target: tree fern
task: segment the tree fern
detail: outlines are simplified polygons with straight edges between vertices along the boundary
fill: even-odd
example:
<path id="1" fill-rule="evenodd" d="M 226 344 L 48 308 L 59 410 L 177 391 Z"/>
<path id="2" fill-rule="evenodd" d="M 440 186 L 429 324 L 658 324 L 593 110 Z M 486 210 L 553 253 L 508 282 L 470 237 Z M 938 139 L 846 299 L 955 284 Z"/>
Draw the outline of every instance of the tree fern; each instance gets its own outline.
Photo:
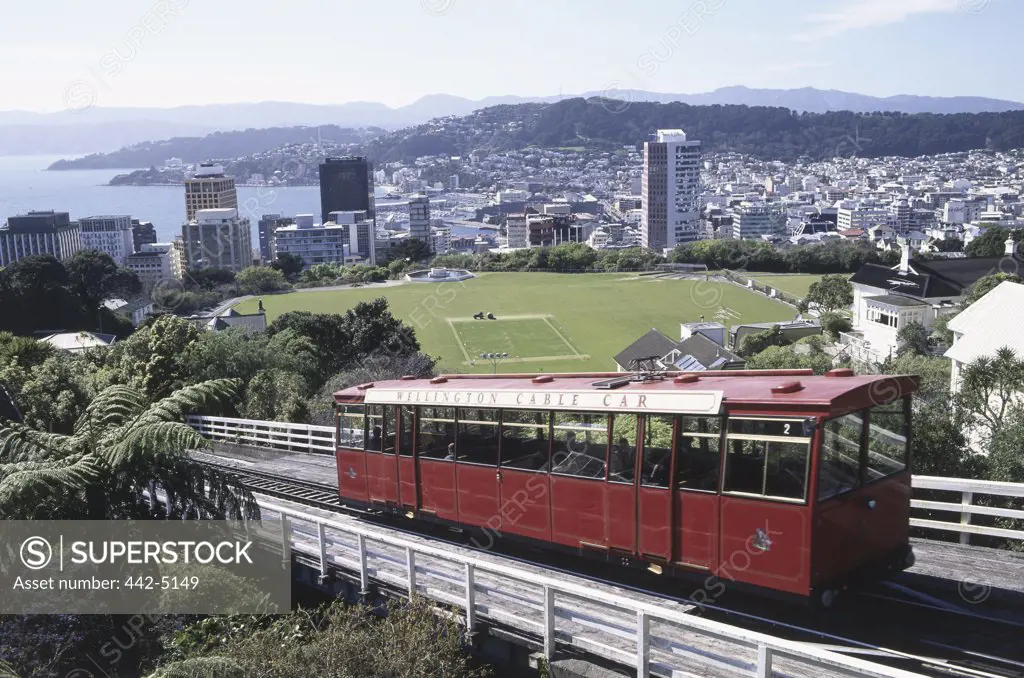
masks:
<path id="1" fill-rule="evenodd" d="M 251 494 L 231 476 L 191 461 L 188 451 L 208 447 L 209 443 L 183 421 L 189 413 L 207 412 L 230 401 L 239 386 L 239 381 L 222 379 L 188 386 L 150 405 L 146 395 L 129 386 L 110 386 L 97 395 L 76 423 L 71 436 L 39 432 L 21 424 L 9 423 L 0 427 L 0 518 L 85 517 L 96 519 L 152 517 L 242 518 L 258 515 L 258 508 Z M 157 508 L 154 495 L 157 487 L 166 504 Z"/>

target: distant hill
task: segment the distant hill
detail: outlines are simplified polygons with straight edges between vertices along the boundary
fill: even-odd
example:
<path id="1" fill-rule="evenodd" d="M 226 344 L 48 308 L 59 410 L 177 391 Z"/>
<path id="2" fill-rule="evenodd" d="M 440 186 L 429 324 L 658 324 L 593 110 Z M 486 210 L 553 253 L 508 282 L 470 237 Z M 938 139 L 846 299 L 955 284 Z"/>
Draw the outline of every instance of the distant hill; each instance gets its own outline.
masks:
<path id="1" fill-rule="evenodd" d="M 633 102 L 595 97 L 570 99 L 552 103 L 508 104 L 486 108 L 464 116 L 449 116 L 389 133 L 379 128 L 355 129 L 332 126 L 257 129 L 137 144 L 115 152 L 55 163 L 50 169 L 114 168 L 159 166 L 170 156 L 189 161 L 244 159 L 235 170 L 262 173 L 282 169 L 288 158 L 307 161 L 327 153 L 350 152 L 367 154 L 377 162 L 407 160 L 426 155 L 464 155 L 477 150 L 508 150 L 531 147 L 579 147 L 609 149 L 639 145 L 660 128 L 683 128 L 692 138 L 701 140 L 707 152 L 723 151 L 744 153 L 767 159 L 790 161 L 802 156 L 817 160 L 841 156 L 877 157 L 895 155 L 911 157 L 986 148 L 996 150 L 1024 147 L 1024 112 L 929 114 L 828 112 L 824 113 L 798 113 L 783 107 L 731 105 L 694 106 L 682 103 Z"/>
<path id="2" fill-rule="evenodd" d="M 161 141 L 151 141 L 132 145 L 111 153 L 90 155 L 72 160 L 60 160 L 50 165 L 49 170 L 139 168 L 160 167 L 170 158 L 178 158 L 189 164 L 214 159 L 231 159 L 253 155 L 290 145 L 329 146 L 333 148 L 364 143 L 386 132 L 379 128 L 357 130 L 328 125 L 317 127 L 295 127 L 259 129 L 215 133 L 200 137 L 177 137 Z"/>
<path id="3" fill-rule="evenodd" d="M 354 128 L 375 127 L 393 130 L 416 125 L 437 117 L 467 115 L 482 108 L 525 103 L 553 103 L 569 99 L 602 96 L 635 102 L 684 103 L 695 105 L 741 105 L 782 107 L 802 112 L 823 113 L 833 111 L 869 112 L 888 111 L 911 113 L 966 113 L 997 112 L 1024 109 L 1024 103 L 980 97 L 935 97 L 904 95 L 883 98 L 834 90 L 802 89 L 756 89 L 739 86 L 722 88 L 706 93 L 664 93 L 636 90 L 613 89 L 561 96 L 495 96 L 477 100 L 445 94 L 428 95 L 406 106 L 394 108 L 375 102 L 354 102 L 338 105 L 318 105 L 283 102 L 238 103 L 158 108 L 129 108 L 97 107 L 79 114 L 67 111 L 45 114 L 22 111 L 0 111 L 0 153 L 77 153 L 112 150 L 143 141 L 253 128 L 329 125 Z"/>
<path id="4" fill-rule="evenodd" d="M 766 159 L 791 161 L 803 156 L 818 160 L 841 156 L 877 157 L 895 155 L 912 157 L 987 148 L 1001 150 L 1024 147 L 1024 110 L 997 113 L 919 114 L 888 113 L 870 114 L 848 112 L 798 113 L 785 108 L 732 105 L 693 106 L 681 103 L 627 102 L 594 97 L 590 99 L 577 98 L 550 104 L 522 104 L 498 106 L 481 110 L 465 117 L 438 120 L 377 138 L 367 146 L 368 155 L 380 162 L 403 160 L 421 155 L 464 154 L 477 150 L 541 147 L 581 147 L 613 149 L 644 142 L 658 129 L 682 128 L 691 138 L 701 140 L 707 152 L 722 151 L 745 153 Z"/>

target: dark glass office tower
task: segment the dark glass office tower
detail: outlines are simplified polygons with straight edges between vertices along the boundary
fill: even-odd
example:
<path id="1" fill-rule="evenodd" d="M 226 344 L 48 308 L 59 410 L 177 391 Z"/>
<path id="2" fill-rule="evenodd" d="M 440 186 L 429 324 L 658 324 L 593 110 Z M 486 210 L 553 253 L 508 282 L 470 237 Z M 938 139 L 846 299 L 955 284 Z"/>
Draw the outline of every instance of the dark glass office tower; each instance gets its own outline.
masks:
<path id="1" fill-rule="evenodd" d="M 319 167 L 322 223 L 328 221 L 330 213 L 336 211 L 365 211 L 370 219 L 375 222 L 375 211 L 373 165 L 364 157 L 327 158 Z"/>

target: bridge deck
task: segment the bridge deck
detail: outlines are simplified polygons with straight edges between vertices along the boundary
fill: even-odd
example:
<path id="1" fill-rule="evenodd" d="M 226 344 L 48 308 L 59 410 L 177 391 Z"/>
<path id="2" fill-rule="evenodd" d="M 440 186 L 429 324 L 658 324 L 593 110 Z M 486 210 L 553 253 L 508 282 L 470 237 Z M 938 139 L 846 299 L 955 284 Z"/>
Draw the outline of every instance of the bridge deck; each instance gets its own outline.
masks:
<path id="1" fill-rule="evenodd" d="M 939 597 L 957 606 L 982 604 L 1006 607 L 1024 602 L 1024 554 L 1015 552 L 921 539 L 915 539 L 913 543 L 918 562 L 898 579 L 900 583 L 916 591 Z M 196 454 L 239 469 L 278 474 L 293 479 L 338 486 L 334 457 L 330 455 L 315 455 L 304 452 L 290 452 L 215 441 L 213 451 Z"/>
<path id="2" fill-rule="evenodd" d="M 337 487 L 338 483 L 335 457 L 328 454 L 316 455 L 305 452 L 292 452 L 221 442 L 213 442 L 213 450 L 194 453 L 199 458 L 207 457 L 216 462 L 246 470 L 277 474 L 297 480 L 327 484 Z"/>
<path id="3" fill-rule="evenodd" d="M 983 603 L 1002 607 L 1024 603 L 1024 553 L 945 542 L 919 539 L 912 541 L 917 561 L 915 566 L 903 574 L 900 581 L 915 590 L 953 592 L 960 599 L 953 601 L 960 604 L 979 605 Z"/>

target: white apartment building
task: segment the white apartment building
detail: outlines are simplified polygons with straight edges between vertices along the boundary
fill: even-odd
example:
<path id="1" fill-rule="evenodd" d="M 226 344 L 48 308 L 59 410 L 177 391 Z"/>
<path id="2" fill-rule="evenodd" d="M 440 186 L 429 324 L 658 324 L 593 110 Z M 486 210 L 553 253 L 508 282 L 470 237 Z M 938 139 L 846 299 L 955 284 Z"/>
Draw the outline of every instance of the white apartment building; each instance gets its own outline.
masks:
<path id="1" fill-rule="evenodd" d="M 645 142 L 642 181 L 642 214 L 641 229 L 644 247 L 660 250 L 673 248 L 677 245 L 700 239 L 700 192 L 701 142 L 689 139 L 681 129 L 657 130 L 656 141 Z"/>
<path id="2" fill-rule="evenodd" d="M 134 252 L 134 242 L 130 215 L 111 215 L 107 216 L 92 216 L 79 219 L 81 249 L 98 250 L 107 253 L 119 265 L 124 265 L 126 257 Z"/>
<path id="3" fill-rule="evenodd" d="M 177 249 L 173 243 L 148 243 L 143 245 L 140 252 L 130 254 L 125 257 L 124 265 L 136 273 L 145 289 L 150 290 L 162 281 L 180 280 L 184 277 Z"/>
<path id="4" fill-rule="evenodd" d="M 759 239 L 765 236 L 781 235 L 785 232 L 786 216 L 780 204 L 763 202 L 755 203 L 745 202 L 732 209 L 732 237 L 736 239 Z"/>
<path id="5" fill-rule="evenodd" d="M 325 223 L 324 228 L 336 225 L 344 227 L 344 236 L 347 241 L 346 263 L 365 263 L 376 266 L 376 246 L 377 234 L 373 219 L 368 216 L 368 212 L 364 210 L 358 211 L 333 211 L 328 214 L 329 221 Z"/>
<path id="6" fill-rule="evenodd" d="M 432 251 L 437 254 L 445 254 L 451 250 L 451 228 L 443 225 L 432 226 Z"/>
<path id="7" fill-rule="evenodd" d="M 498 191 L 496 195 L 496 202 L 499 204 L 519 202 L 524 202 L 530 197 L 530 193 L 526 190 L 514 189 L 505 189 L 507 190 Z"/>
<path id="8" fill-rule="evenodd" d="M 185 254 L 186 269 L 216 268 L 237 272 L 252 265 L 253 260 L 250 222 L 248 218 L 239 218 L 237 208 L 223 208 L 221 209 L 201 209 L 196 211 L 196 219 L 182 226 L 182 238 Z"/>
<path id="9" fill-rule="evenodd" d="M 275 257 L 280 254 L 292 254 L 301 258 L 306 270 L 317 264 L 327 263 L 334 264 L 345 263 L 350 242 L 348 226 L 334 223 L 318 224 L 314 222 L 314 214 L 300 214 L 295 217 L 295 224 L 275 228 L 273 237 Z"/>
<path id="10" fill-rule="evenodd" d="M 516 214 L 514 215 L 508 215 L 506 219 L 507 245 L 508 249 L 525 248 L 530 247 L 528 218 L 525 214 Z"/>
<path id="11" fill-rule="evenodd" d="M 429 198 L 425 195 L 414 195 L 409 198 L 408 205 L 410 224 L 409 233 L 409 237 L 424 242 L 432 247 L 430 204 Z"/>
<path id="12" fill-rule="evenodd" d="M 860 206 L 843 206 L 838 209 L 837 216 L 837 227 L 839 231 L 857 229 L 866 231 L 874 226 L 890 224 L 890 215 L 888 210 L 882 207 Z"/>

